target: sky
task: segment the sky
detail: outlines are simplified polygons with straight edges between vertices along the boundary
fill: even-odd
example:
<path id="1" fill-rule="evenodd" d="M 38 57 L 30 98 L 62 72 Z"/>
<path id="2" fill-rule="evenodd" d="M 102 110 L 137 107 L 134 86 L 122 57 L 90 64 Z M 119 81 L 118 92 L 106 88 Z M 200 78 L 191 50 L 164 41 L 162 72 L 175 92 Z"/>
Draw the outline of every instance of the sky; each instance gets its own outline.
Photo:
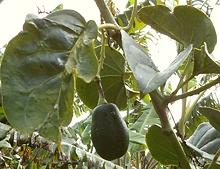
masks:
<path id="1" fill-rule="evenodd" d="M 25 19 L 25 16 L 29 13 L 38 14 L 38 6 L 42 11 L 44 10 L 49 11 L 53 10 L 56 6 L 63 2 L 64 6 L 64 9 L 73 9 L 77 11 L 87 20 L 94 20 L 98 22 L 99 22 L 99 11 L 94 1 L 95 0 L 4 0 L 0 5 L 0 19 L 1 23 L 0 30 L 0 48 L 4 45 L 21 30 Z M 120 8 L 128 1 L 126 0 L 116 0 L 116 1 Z"/>
<path id="2" fill-rule="evenodd" d="M 22 26 L 24 22 L 26 14 L 32 13 L 38 15 L 38 7 L 42 10 L 49 11 L 53 10 L 56 6 L 63 2 L 64 6 L 64 9 L 72 9 L 77 11 L 87 20 L 94 20 L 99 24 L 100 18 L 99 11 L 94 1 L 95 0 L 4 0 L 0 5 L 0 19 L 1 23 L 0 30 L 0 49 L 12 38 L 16 35 L 22 30 Z M 157 63 L 160 70 L 164 69 L 171 63 L 173 59 L 176 55 L 176 50 L 167 50 L 167 46 L 168 42 L 172 47 L 169 47 L 175 49 L 175 42 L 164 36 L 163 40 L 159 41 L 156 48 L 152 48 L 152 52 L 158 56 L 155 58 L 155 63 Z M 218 38 L 218 42 L 219 42 L 216 46 L 215 50 L 213 53 L 214 57 L 220 59 L 220 24 L 219 20 L 220 12 L 220 5 L 214 9 L 211 18 L 216 29 L 217 34 L 219 34 Z M 113 0 L 117 5 L 118 9 L 124 9 L 124 8 L 128 0 Z M 168 54 L 170 59 L 164 59 L 164 53 Z M 142 0 L 138 0 L 139 3 Z"/>

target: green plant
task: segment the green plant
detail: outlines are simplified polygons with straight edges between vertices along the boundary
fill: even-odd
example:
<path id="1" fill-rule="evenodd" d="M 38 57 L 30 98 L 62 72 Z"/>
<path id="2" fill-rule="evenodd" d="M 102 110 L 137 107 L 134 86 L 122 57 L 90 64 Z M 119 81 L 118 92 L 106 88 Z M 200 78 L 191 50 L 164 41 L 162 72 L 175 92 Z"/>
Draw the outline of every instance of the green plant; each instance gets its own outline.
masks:
<path id="1" fill-rule="evenodd" d="M 116 105 L 112 104 L 102 104 L 98 106 L 93 110 L 92 120 L 91 133 L 91 138 L 94 146 L 98 154 L 102 157 L 107 160 L 112 160 L 117 159 L 124 155 L 127 152 L 129 140 L 128 131 L 126 124 L 121 117 L 118 109 Z"/>
<path id="2" fill-rule="evenodd" d="M 197 140 L 203 138 L 196 135 L 201 126 L 194 132 L 189 123 L 195 116 L 195 127 L 204 121 L 210 122 L 216 132 L 219 131 L 219 105 L 210 106 L 206 101 L 205 107 L 198 107 L 200 99 L 205 97 L 206 92 L 212 87 L 218 85 L 220 81 L 219 75 L 220 71 L 219 63 L 213 60 L 211 53 L 214 49 L 217 42 L 217 36 L 211 20 L 202 10 L 194 7 L 192 1 L 188 1 L 188 5 L 178 5 L 178 1 L 169 6 L 161 1 L 147 1 L 139 6 L 136 1 L 129 0 L 128 5 L 134 5 L 121 15 L 113 16 L 110 9 L 103 0 L 95 0 L 105 24 L 98 25 L 93 21 L 87 21 L 77 12 L 73 10 L 65 10 L 58 8 L 44 18 L 33 17 L 27 17 L 22 31 L 9 42 L 3 55 L 1 66 L 1 123 L 0 128 L 1 138 L 0 145 L 1 149 L 0 164 L 1 168 L 17 168 L 21 167 L 34 168 L 130 168 L 176 168 L 189 169 L 194 167 L 213 169 L 219 166 L 219 152 L 213 144 L 215 154 L 208 159 L 197 151 L 200 147 L 193 147 L 186 138 L 196 136 Z M 178 48 L 178 55 L 166 70 L 160 71 L 149 55 L 149 51 L 146 47 L 151 39 L 143 38 L 143 34 L 147 34 L 144 29 L 147 25 L 152 27 L 150 29 L 166 35 L 175 40 Z M 182 100 L 182 107 L 178 110 L 181 115 L 180 121 L 173 127 L 171 123 L 169 105 L 178 100 Z M 73 125 L 69 126 L 73 116 L 88 113 L 88 117 Z M 167 88 L 170 77 L 175 74 L 179 79 L 178 86 Z M 108 151 L 118 147 L 118 152 L 109 156 L 105 154 L 106 149 L 105 144 L 109 145 L 115 143 Z M 128 126 L 128 131 L 119 113 L 117 106 L 121 111 Z M 189 101 L 188 97 L 199 94 L 193 102 Z M 204 83 L 199 83 L 198 76 L 207 79 Z M 118 144 L 117 139 L 123 136 L 123 144 Z M 100 135 L 96 128 L 104 127 Z M 114 109 L 105 110 L 107 105 Z M 117 113 L 112 119 L 112 112 Z M 109 160 L 118 159 L 113 161 L 107 161 L 102 158 Z M 212 104 L 219 104 L 213 100 Z M 103 104 L 109 102 L 115 104 Z M 99 118 L 95 117 L 99 113 Z M 202 165 L 201 161 L 206 161 Z"/>

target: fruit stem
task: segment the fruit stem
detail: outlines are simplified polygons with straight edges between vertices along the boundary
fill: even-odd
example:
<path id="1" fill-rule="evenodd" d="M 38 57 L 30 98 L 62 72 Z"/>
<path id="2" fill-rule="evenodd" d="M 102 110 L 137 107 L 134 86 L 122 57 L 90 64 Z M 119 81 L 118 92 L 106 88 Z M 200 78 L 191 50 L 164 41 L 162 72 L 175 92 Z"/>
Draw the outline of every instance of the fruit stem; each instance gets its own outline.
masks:
<path id="1" fill-rule="evenodd" d="M 131 16 L 130 20 L 127 26 L 123 27 L 123 30 L 128 31 L 131 29 L 134 23 L 135 18 L 137 14 L 137 0 L 134 0 L 134 4 Z"/>
<path id="2" fill-rule="evenodd" d="M 101 31 L 102 35 L 102 43 L 101 41 L 102 44 L 100 54 L 99 64 L 98 69 L 97 75 L 100 77 L 101 71 L 103 68 L 103 66 L 105 58 L 105 46 L 106 40 L 104 30 Z"/>
<path id="3" fill-rule="evenodd" d="M 104 91 L 101 83 L 101 79 L 100 76 L 96 76 L 94 80 L 96 82 L 99 95 L 98 105 L 104 104 L 108 103 L 107 102 L 105 98 Z"/>

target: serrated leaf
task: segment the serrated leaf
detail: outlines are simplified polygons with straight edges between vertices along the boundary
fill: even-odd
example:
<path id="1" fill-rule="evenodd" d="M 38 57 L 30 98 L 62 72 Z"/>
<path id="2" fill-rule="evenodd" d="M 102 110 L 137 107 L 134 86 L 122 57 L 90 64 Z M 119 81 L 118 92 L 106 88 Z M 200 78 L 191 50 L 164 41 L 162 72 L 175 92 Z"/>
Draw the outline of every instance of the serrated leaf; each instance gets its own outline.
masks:
<path id="1" fill-rule="evenodd" d="M 165 165 L 179 165 L 179 159 L 178 154 L 170 141 L 170 137 L 163 133 L 162 128 L 156 125 L 154 125 L 149 128 L 147 133 L 146 136 L 146 142 L 151 153 L 154 158 L 162 164 Z"/>
<path id="2" fill-rule="evenodd" d="M 200 113 L 207 117 L 210 123 L 216 130 L 220 131 L 220 111 L 212 108 L 206 107 L 200 107 L 199 110 Z"/>
<path id="3" fill-rule="evenodd" d="M 81 15 L 74 11 L 70 10 L 61 10 L 51 14 L 46 17 L 41 19 L 34 17 L 27 20 L 24 25 L 23 31 L 10 41 L 5 51 L 1 69 L 2 94 L 3 100 L 3 107 L 7 118 L 10 124 L 17 129 L 26 133 L 30 133 L 39 128 L 41 128 L 41 132 L 44 133 L 45 137 L 56 138 L 59 133 L 59 126 L 68 124 L 72 117 L 72 103 L 71 101 L 73 97 L 73 77 L 65 71 L 65 64 L 68 57 L 69 51 L 78 38 L 84 27 L 85 21 Z M 50 118 L 56 119 L 48 122 Z M 42 125 L 44 125 L 45 130 L 43 130 Z"/>
<path id="4" fill-rule="evenodd" d="M 88 21 L 83 32 L 79 37 L 79 38 L 75 44 L 65 65 L 65 67 L 68 73 L 72 73 L 73 72 L 77 77 L 82 79 L 86 82 L 88 83 L 92 81 L 97 74 L 98 68 L 98 61 L 95 53 L 94 44 L 94 40 L 97 38 L 98 30 L 96 23 L 93 21 Z"/>
<path id="5" fill-rule="evenodd" d="M 122 40 L 122 44 L 125 55 L 128 61 L 128 63 L 133 73 L 141 91 L 145 93 L 148 93 L 156 89 L 160 86 L 165 83 L 168 78 L 174 73 L 176 72 L 176 71 L 182 62 L 183 63 L 190 53 L 192 49 L 192 45 L 190 45 L 177 56 L 175 60 L 171 63 L 169 67 L 162 72 L 159 71 L 155 65 L 147 52 L 143 50 L 141 46 L 130 37 L 125 31 L 121 30 Z"/>
<path id="6" fill-rule="evenodd" d="M 213 73 L 220 74 L 220 64 L 214 60 L 210 53 L 208 51 L 206 43 L 201 49 L 194 49 L 194 66 L 193 73 L 195 76 L 201 74 L 208 74 Z"/>
<path id="7" fill-rule="evenodd" d="M 158 5 L 156 6 L 150 6 L 142 8 L 138 13 L 138 15 L 143 22 L 149 25 L 158 31 L 170 37 L 187 46 L 192 43 L 196 48 L 200 48 L 204 42 L 207 43 L 209 53 L 212 52 L 217 42 L 217 37 L 215 29 L 209 17 L 201 11 L 191 6 L 179 6 L 175 7 L 173 13 L 172 13 L 170 9 L 165 6 Z"/>
<path id="8" fill-rule="evenodd" d="M 118 109 L 122 109 L 126 107 L 127 101 L 126 91 L 123 79 L 124 73 L 125 72 L 124 67 L 125 61 L 123 57 L 119 52 L 114 49 L 109 48 L 111 47 L 106 47 L 105 50 L 105 58 L 103 68 L 101 72 L 101 81 L 105 95 L 106 98 L 108 102 L 114 103 L 120 108 Z M 95 82 L 87 83 L 83 82 L 79 77 L 76 81 L 76 89 L 78 94 L 80 98 L 83 102 L 86 105 L 90 108 L 94 108 L 97 105 L 98 101 L 98 93 L 97 86 Z M 98 54 L 100 51 L 100 47 L 96 49 Z"/>

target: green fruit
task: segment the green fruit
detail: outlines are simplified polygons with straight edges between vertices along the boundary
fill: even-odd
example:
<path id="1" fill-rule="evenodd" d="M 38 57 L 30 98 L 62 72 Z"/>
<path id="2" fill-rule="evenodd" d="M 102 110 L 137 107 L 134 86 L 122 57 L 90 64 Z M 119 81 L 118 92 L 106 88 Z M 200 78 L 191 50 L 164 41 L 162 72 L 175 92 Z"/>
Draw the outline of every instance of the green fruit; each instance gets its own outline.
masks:
<path id="1" fill-rule="evenodd" d="M 125 154 L 128 148 L 129 140 L 128 128 L 127 127 L 125 122 L 122 118 L 119 113 L 119 110 L 115 104 L 109 103 L 110 104 L 105 104 L 97 106 L 93 111 L 92 119 L 91 136 L 92 141 L 97 153 L 104 159 L 109 160 L 113 160 L 119 158 Z"/>

